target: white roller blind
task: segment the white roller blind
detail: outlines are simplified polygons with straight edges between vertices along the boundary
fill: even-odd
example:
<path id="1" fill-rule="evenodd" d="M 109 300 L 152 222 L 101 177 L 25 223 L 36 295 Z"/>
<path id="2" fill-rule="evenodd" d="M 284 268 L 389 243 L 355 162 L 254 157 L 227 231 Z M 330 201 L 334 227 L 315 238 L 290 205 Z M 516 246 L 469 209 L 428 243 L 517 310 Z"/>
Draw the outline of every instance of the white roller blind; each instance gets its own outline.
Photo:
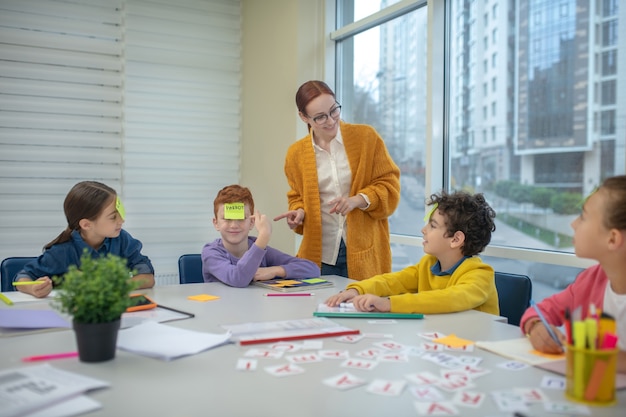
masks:
<path id="1" fill-rule="evenodd" d="M 203 244 L 217 237 L 211 223 L 213 197 L 221 187 L 239 180 L 240 99 L 240 3 L 235 0 L 188 0 L 168 1 L 126 0 L 104 1 L 0 0 L 0 234 L 0 257 L 38 255 L 43 245 L 54 238 L 65 226 L 62 202 L 68 190 L 78 181 L 92 179 L 104 182 L 115 188 L 126 203 L 127 219 L 125 228 L 144 243 L 144 252 L 153 259 L 159 284 L 175 280 L 179 254 L 200 251 Z"/>

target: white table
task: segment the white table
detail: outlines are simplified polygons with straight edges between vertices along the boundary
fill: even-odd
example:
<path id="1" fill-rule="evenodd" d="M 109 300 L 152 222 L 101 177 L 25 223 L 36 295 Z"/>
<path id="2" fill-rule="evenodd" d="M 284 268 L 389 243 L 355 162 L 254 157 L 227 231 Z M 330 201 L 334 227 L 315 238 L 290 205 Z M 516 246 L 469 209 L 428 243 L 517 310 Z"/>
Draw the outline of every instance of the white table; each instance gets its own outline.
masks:
<path id="1" fill-rule="evenodd" d="M 285 359 L 259 359 L 258 370 L 251 372 L 236 371 L 236 363 L 250 347 L 231 344 L 169 362 L 149 358 L 118 350 L 114 361 L 95 364 L 81 363 L 77 358 L 50 361 L 54 367 L 101 379 L 111 383 L 111 387 L 90 393 L 90 397 L 103 404 L 103 408 L 89 416 L 247 416 L 298 417 L 418 415 L 414 406 L 415 398 L 407 389 L 398 397 L 387 397 L 369 393 L 364 386 L 342 391 L 323 385 L 322 380 L 347 372 L 369 381 L 376 379 L 401 380 L 408 373 L 427 371 L 439 375 L 442 367 L 415 356 L 406 363 L 381 363 L 371 371 L 346 369 L 339 366 L 340 361 L 332 360 L 300 365 L 307 370 L 303 374 L 280 378 L 266 372 L 263 367 L 288 363 Z M 256 287 L 241 289 L 228 287 L 220 283 L 159 286 L 144 292 L 163 305 L 194 313 L 196 318 L 167 323 L 168 325 L 214 333 L 223 333 L 222 324 L 310 318 L 317 305 L 345 286 L 348 280 L 340 277 L 326 277 L 336 283 L 336 288 L 317 290 L 313 297 L 265 297 L 267 290 Z M 417 333 L 436 331 L 472 340 L 501 340 L 520 337 L 519 328 L 501 322 L 498 317 L 475 311 L 454 314 L 428 315 L 422 320 L 397 320 L 397 324 L 370 323 L 365 319 L 332 319 L 345 326 L 359 329 L 364 333 L 393 333 L 393 341 L 415 347 L 424 342 Z M 20 360 L 24 356 L 76 350 L 73 331 L 60 331 L 0 339 L 0 369 L 25 366 Z M 479 349 L 469 354 L 484 358 L 479 366 L 493 371 L 477 379 L 473 391 L 486 392 L 523 387 L 539 388 L 542 379 L 548 372 L 532 367 L 519 371 L 507 371 L 496 366 L 507 359 Z M 499 411 L 492 399 L 488 397 L 479 409 L 459 407 L 461 416 L 511 416 L 511 413 Z M 347 349 L 352 353 L 371 347 L 378 339 L 366 338 L 354 344 L 339 343 L 332 338 L 323 338 L 323 349 Z M 626 403 L 626 389 L 618 392 L 618 405 L 611 407 L 591 407 L 592 416 L 623 416 Z M 205 302 L 190 301 L 186 297 L 198 294 L 218 295 L 220 300 Z M 559 416 L 546 413 L 540 404 L 532 404 L 528 416 Z M 562 391 L 543 389 L 552 401 L 566 401 Z M 9 308 L 32 308 L 32 303 L 21 303 Z M 454 394 L 443 392 L 446 399 L 451 400 Z"/>

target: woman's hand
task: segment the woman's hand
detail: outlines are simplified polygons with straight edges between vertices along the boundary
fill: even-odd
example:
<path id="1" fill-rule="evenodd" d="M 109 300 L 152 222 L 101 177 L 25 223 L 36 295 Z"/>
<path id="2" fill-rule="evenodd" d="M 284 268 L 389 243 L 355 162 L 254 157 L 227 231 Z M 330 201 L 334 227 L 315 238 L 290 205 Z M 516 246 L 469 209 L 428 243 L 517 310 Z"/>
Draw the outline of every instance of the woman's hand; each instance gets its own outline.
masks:
<path id="1" fill-rule="evenodd" d="M 285 218 L 287 219 L 287 223 L 290 229 L 293 229 L 301 225 L 304 221 L 305 213 L 303 209 L 300 208 L 296 210 L 291 210 L 276 217 L 272 220 L 277 221 Z"/>
<path id="2" fill-rule="evenodd" d="M 363 208 L 367 206 L 367 203 L 361 195 L 357 195 L 352 197 L 338 197 L 332 200 L 327 204 L 333 206 L 330 211 L 331 214 L 334 213 L 340 214 L 344 216 L 356 208 Z"/>

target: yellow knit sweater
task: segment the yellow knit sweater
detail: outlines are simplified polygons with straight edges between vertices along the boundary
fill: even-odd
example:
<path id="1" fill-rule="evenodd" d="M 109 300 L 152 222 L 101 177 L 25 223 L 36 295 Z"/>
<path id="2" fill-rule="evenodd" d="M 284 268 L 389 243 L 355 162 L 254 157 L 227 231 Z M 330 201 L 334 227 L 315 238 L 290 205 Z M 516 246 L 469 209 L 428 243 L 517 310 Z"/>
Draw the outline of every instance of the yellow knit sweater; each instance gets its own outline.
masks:
<path id="1" fill-rule="evenodd" d="M 400 199 L 399 169 L 388 153 L 383 140 L 371 126 L 351 124 L 341 122 L 340 129 L 351 171 L 352 179 L 350 197 L 362 193 L 368 196 L 371 206 L 366 210 L 354 209 L 346 216 L 347 230 L 346 244 L 348 271 L 351 279 L 361 280 L 379 274 L 391 271 L 391 253 L 389 239 L 388 217 L 395 211 Z M 293 230 L 304 236 L 297 256 L 308 259 L 321 265 L 322 247 L 322 222 L 316 160 L 311 134 L 290 145 L 285 162 L 285 173 L 291 190 L 287 193 L 289 210 L 295 210 L 302 208 L 305 212 L 304 224 Z"/>
<path id="2" fill-rule="evenodd" d="M 389 298 L 391 302 L 391 312 L 433 314 L 459 312 L 472 309 L 492 314 L 499 315 L 499 304 L 493 268 L 476 256 L 465 259 L 451 275 L 441 276 L 434 275 L 431 271 L 432 266 L 437 263 L 437 258 L 428 254 L 423 256 L 418 264 L 408 267 L 400 271 L 376 276 L 366 280 L 348 285 L 346 289 L 353 288 L 361 294 L 367 293 Z"/>

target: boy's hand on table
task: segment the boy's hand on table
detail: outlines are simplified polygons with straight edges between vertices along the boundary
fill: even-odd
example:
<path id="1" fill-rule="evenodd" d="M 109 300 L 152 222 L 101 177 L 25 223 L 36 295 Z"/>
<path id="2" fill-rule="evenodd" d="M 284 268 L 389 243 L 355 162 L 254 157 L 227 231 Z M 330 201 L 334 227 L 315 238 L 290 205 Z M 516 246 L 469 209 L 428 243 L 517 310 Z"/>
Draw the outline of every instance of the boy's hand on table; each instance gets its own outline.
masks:
<path id="1" fill-rule="evenodd" d="M 357 311 L 361 311 L 368 312 L 372 311 L 383 312 L 390 312 L 391 304 L 389 298 L 385 297 L 381 297 L 371 294 L 364 294 L 354 297 L 352 300 L 353 305 Z"/>
<path id="2" fill-rule="evenodd" d="M 338 307 L 341 303 L 346 302 L 350 300 L 359 295 L 358 291 L 354 289 L 348 289 L 332 296 L 328 298 L 324 303 L 330 307 Z"/>

